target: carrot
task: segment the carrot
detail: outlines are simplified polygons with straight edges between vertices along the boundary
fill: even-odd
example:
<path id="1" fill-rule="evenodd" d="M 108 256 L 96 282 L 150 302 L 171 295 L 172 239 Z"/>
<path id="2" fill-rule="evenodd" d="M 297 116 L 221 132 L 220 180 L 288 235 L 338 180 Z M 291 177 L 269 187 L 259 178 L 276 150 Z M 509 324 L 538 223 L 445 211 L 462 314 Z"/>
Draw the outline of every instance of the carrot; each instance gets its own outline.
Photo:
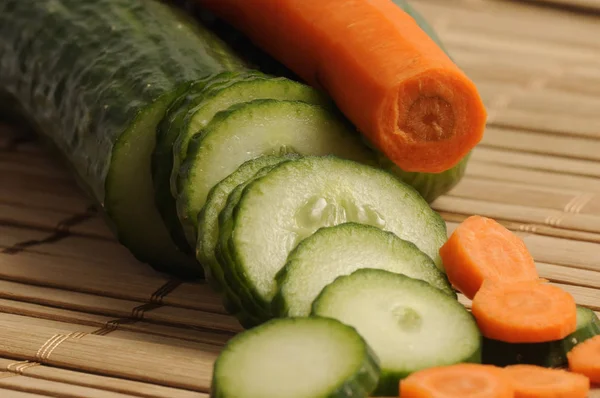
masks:
<path id="1" fill-rule="evenodd" d="M 567 355 L 570 370 L 572 371 L 586 376 L 594 383 L 600 384 L 600 334 L 575 346 Z"/>
<path id="2" fill-rule="evenodd" d="M 590 381 L 587 377 L 560 369 L 553 369 L 530 365 L 514 365 L 504 368 L 505 372 L 511 380 L 512 384 L 515 389 L 515 398 L 586 398 L 590 389 Z"/>
<path id="3" fill-rule="evenodd" d="M 576 330 L 576 305 L 573 297 L 567 292 L 555 286 L 539 281 L 531 281 L 508 283 L 499 283 L 486 281 L 474 297 L 472 304 L 472 311 L 481 332 L 485 337 L 510 343 L 531 343 L 544 342 L 562 339 Z"/>
<path id="4" fill-rule="evenodd" d="M 512 398 L 514 394 L 514 389 L 509 379 L 500 368 L 488 365 L 470 364 L 465 363 L 447 366 L 430 368 L 413 373 L 406 378 L 400 381 L 400 397 L 405 398 Z"/>
<path id="5" fill-rule="evenodd" d="M 487 115 L 476 86 L 452 61 L 436 43 L 420 28 L 413 18 L 390 0 L 196 0 L 202 5 L 243 32 L 260 47 L 284 64 L 308 83 L 329 93 L 343 113 L 354 123 L 367 139 L 404 171 L 439 173 L 456 165 L 482 138 Z"/>
<path id="6" fill-rule="evenodd" d="M 539 278 L 534 261 L 523 241 L 517 236 L 496 221 L 492 219 L 475 215 L 466 219 L 457 227 L 448 240 L 440 249 L 440 255 L 449 280 L 454 286 L 470 299 L 474 297 L 484 280 L 500 282 L 513 282 L 531 280 L 535 280 Z"/>

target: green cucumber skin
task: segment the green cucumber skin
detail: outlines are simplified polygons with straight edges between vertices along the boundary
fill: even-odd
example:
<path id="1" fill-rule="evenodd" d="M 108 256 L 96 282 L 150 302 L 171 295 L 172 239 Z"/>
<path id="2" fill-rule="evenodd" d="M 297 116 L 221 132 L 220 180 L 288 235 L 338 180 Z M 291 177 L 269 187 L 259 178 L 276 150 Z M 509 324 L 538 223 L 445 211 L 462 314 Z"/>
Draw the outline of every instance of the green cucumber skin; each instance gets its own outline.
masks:
<path id="1" fill-rule="evenodd" d="M 568 366 L 567 353 L 570 351 L 578 344 L 588 339 L 600 334 L 600 321 L 593 311 L 587 308 L 578 306 L 578 312 L 588 313 L 591 318 L 591 322 L 565 338 L 561 340 L 542 343 L 530 343 L 514 344 L 483 338 L 483 363 L 499 366 L 506 366 L 520 364 L 526 364 L 554 368 Z"/>
<path id="2" fill-rule="evenodd" d="M 33 124 L 43 127 L 43 132 L 66 159 L 84 189 L 106 213 L 118 238 L 140 260 L 162 270 L 189 268 L 189 260 L 169 242 L 157 242 L 163 226 L 159 223 L 150 227 L 135 225 L 123 219 L 131 209 L 122 205 L 122 198 L 128 194 L 121 191 L 122 180 L 134 172 L 126 170 L 127 157 L 141 138 L 145 145 L 152 146 L 154 130 L 171 101 L 183 91 L 188 83 L 240 63 L 235 56 L 229 54 L 216 38 L 169 7 L 156 1 L 133 2 L 126 0 L 99 0 L 92 2 L 72 0 L 37 1 L 7 0 L 0 3 L 0 91 L 6 91 L 17 99 Z M 132 165 L 140 172 L 150 174 L 150 154 L 142 153 L 149 163 Z M 155 231 L 150 237 L 135 233 L 138 228 Z M 147 199 L 145 191 L 130 193 Z M 156 222 L 157 216 L 148 216 L 148 222 Z"/>

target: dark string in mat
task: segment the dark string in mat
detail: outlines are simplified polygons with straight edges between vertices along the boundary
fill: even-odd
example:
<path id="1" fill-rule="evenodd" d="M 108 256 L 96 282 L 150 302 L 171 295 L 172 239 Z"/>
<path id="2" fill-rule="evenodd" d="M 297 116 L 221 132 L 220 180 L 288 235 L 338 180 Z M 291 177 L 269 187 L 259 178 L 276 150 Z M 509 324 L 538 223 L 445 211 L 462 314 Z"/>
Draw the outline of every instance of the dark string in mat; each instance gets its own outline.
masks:
<path id="1" fill-rule="evenodd" d="M 89 206 L 84 212 L 73 215 L 59 222 L 52 233 L 48 236 L 42 239 L 36 240 L 31 240 L 19 242 L 1 251 L 2 254 L 16 254 L 26 250 L 29 248 L 40 245 L 54 243 L 63 239 L 71 235 L 70 228 L 80 224 L 96 216 L 97 210 L 95 206 Z"/>

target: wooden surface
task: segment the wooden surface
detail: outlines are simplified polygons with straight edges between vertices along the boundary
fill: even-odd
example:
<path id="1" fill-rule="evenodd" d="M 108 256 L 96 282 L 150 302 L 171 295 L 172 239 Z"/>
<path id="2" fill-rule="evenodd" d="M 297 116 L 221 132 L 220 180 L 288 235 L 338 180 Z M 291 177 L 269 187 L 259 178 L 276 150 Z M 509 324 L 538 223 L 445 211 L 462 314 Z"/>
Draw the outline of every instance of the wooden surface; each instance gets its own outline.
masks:
<path id="1" fill-rule="evenodd" d="M 205 397 L 209 388 L 212 363 L 224 343 L 240 328 L 236 321 L 225 314 L 217 296 L 201 283 L 181 283 L 158 274 L 133 259 L 115 240 L 62 167 L 36 143 L 8 126 L 1 126 L 0 139 L 0 397 Z M 460 0 L 416 0 L 412 2 L 437 29 L 457 63 L 475 80 L 490 112 L 489 127 L 482 143 L 474 152 L 465 179 L 450 193 L 433 203 L 448 221 L 449 231 L 471 213 L 497 218 L 522 237 L 536 259 L 541 275 L 570 291 L 579 303 L 600 311 L 600 15 L 512 1 Z M 573 0 L 564 2 L 595 6 L 596 0 Z M 600 397 L 600 390 L 590 396 Z"/>

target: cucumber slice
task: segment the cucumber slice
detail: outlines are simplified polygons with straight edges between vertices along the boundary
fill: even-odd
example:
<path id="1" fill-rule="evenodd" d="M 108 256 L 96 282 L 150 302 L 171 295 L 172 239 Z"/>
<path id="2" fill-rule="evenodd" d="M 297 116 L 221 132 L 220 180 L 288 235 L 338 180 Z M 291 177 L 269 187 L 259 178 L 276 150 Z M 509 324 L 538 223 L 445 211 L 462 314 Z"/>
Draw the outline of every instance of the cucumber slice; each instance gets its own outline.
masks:
<path id="1" fill-rule="evenodd" d="M 456 294 L 443 273 L 435 265 L 431 258 L 422 252 L 412 243 L 399 238 L 392 233 L 370 226 L 353 223 L 346 223 L 335 226 L 322 228 L 301 242 L 288 256 L 286 266 L 277 274 L 278 291 L 273 301 L 273 313 L 283 316 L 309 316 L 312 303 L 324 287 L 334 281 L 338 276 L 350 274 L 358 269 L 365 268 L 382 269 L 425 281 L 456 299 Z"/>
<path id="2" fill-rule="evenodd" d="M 347 129 L 346 125 L 330 112 L 318 106 L 296 101 L 256 100 L 237 105 L 216 115 L 202 134 L 198 134 L 189 142 L 188 155 L 180 170 L 178 184 L 177 210 L 187 235 L 195 244 L 198 213 L 205 204 L 207 195 L 214 185 L 231 173 L 241 164 L 250 159 L 267 154 L 278 155 L 290 152 L 301 154 L 318 155 L 335 154 L 341 157 L 366 162 L 374 162 L 373 153 L 362 144 L 357 134 Z"/>
<path id="3" fill-rule="evenodd" d="M 577 327 L 575 332 L 561 340 L 539 343 L 518 343 L 513 344 L 490 339 L 484 338 L 483 343 L 483 357 L 482 361 L 487 364 L 491 364 L 499 366 L 507 366 L 517 364 L 527 364 L 548 367 L 562 367 L 568 365 L 567 354 L 577 345 L 588 339 L 600 334 L 600 321 L 595 313 L 590 309 L 581 306 L 577 306 Z"/>
<path id="4" fill-rule="evenodd" d="M 215 97 L 220 97 L 222 93 L 231 91 L 231 86 L 236 86 L 237 83 L 246 83 L 255 80 L 259 80 L 263 81 L 270 78 L 258 71 L 248 71 L 243 73 L 236 73 L 232 72 L 220 74 L 224 76 L 217 79 L 206 86 L 201 97 L 190 102 L 187 106 L 180 110 L 180 115 L 179 119 L 174 127 L 174 136 L 173 140 L 170 144 L 171 156 L 171 163 L 169 179 L 170 191 L 174 199 L 177 195 L 177 178 L 182 159 L 184 159 L 187 152 L 189 139 L 207 125 L 218 111 L 226 110 L 230 106 L 235 104 L 234 100 L 229 103 L 222 101 L 214 105 Z M 241 97 L 237 97 L 240 102 L 247 102 Z M 203 111 L 208 108 L 212 108 L 212 112 Z M 306 89 L 311 90 L 306 85 Z"/>
<path id="5" fill-rule="evenodd" d="M 218 220 L 219 214 L 223 209 L 231 192 L 239 185 L 249 180 L 261 169 L 267 166 L 275 165 L 283 161 L 291 159 L 291 157 L 264 156 L 243 163 L 238 169 L 220 182 L 210 191 L 205 205 L 199 214 L 198 221 L 198 238 L 196 248 L 196 257 L 200 263 L 204 268 L 204 272 L 207 280 L 219 291 L 226 285 L 224 279 L 223 272 L 218 263 L 214 253 L 219 235 L 219 229 Z"/>
<path id="6" fill-rule="evenodd" d="M 252 74 L 250 79 L 239 80 L 225 87 L 221 87 L 208 91 L 201 102 L 188 110 L 185 121 L 179 130 L 177 138 L 174 143 L 173 150 L 174 155 L 171 179 L 171 192 L 177 196 L 177 178 L 181 164 L 186 157 L 190 139 L 196 134 L 202 131 L 219 111 L 223 111 L 234 105 L 258 99 L 266 99 L 300 101 L 312 104 L 331 107 L 331 101 L 318 91 L 306 85 L 290 80 L 282 78 L 276 78 L 258 74 Z"/>
<path id="7" fill-rule="evenodd" d="M 425 282 L 402 275 L 376 269 L 360 269 L 349 275 L 339 277 L 322 291 L 313 304 L 313 315 L 333 318 L 353 327 L 362 335 L 375 352 L 381 363 L 381 376 L 375 395 L 398 396 L 399 380 L 418 370 L 438 366 L 442 366 L 465 362 L 479 363 L 481 359 L 481 336 L 474 318 L 465 307 L 456 300 Z"/>
<path id="8" fill-rule="evenodd" d="M 238 298 L 240 299 L 238 307 L 244 312 L 253 316 L 256 321 L 252 326 L 259 324 L 263 321 L 271 318 L 270 313 L 263 308 L 252 296 L 248 290 L 240 275 L 235 262 L 228 249 L 228 239 L 231 234 L 232 223 L 231 220 L 235 207 L 239 201 L 246 186 L 253 181 L 262 177 L 276 167 L 276 165 L 270 165 L 262 168 L 250 179 L 238 185 L 229 195 L 224 208 L 219 214 L 219 239 L 214 250 L 214 254 L 223 272 L 224 279 L 223 283 L 230 288 L 228 291 L 236 292 L 236 296 L 231 298 L 234 300 Z M 289 159 L 296 155 L 290 154 L 285 156 Z"/>
<path id="9" fill-rule="evenodd" d="M 211 397 L 220 398 L 240 397 L 255 398 L 293 398 L 348 397 L 359 398 L 368 397 L 377 384 L 379 372 L 377 359 L 363 339 L 354 329 L 333 319 L 316 318 L 286 318 L 276 319 L 237 335 L 228 342 L 214 364 L 211 392 Z"/>
<path id="10" fill-rule="evenodd" d="M 331 156 L 321 157 L 311 156 L 278 165 L 264 177 L 253 182 L 246 187 L 232 217 L 229 239 L 222 236 L 221 241 L 229 241 L 229 249 L 244 280 L 244 284 L 254 297 L 265 309 L 270 310 L 270 302 L 278 289 L 274 277 L 284 265 L 289 254 L 298 243 L 322 227 L 351 222 L 371 225 L 392 232 L 399 237 L 412 242 L 422 251 L 440 264 L 439 249 L 447 239 L 446 226 L 441 217 L 429 207 L 413 188 L 399 181 L 391 174 L 365 165 Z"/>
<path id="11" fill-rule="evenodd" d="M 172 239 L 181 251 L 189 255 L 193 253 L 192 247 L 187 240 L 177 214 L 174 190 L 170 182 L 174 166 L 178 171 L 179 164 L 174 165 L 173 146 L 176 139 L 182 130 L 185 118 L 190 108 L 194 107 L 213 91 L 222 89 L 238 81 L 264 75 L 258 71 L 236 72 L 227 71 L 216 75 L 212 75 L 194 84 L 172 104 L 157 130 L 156 145 L 152 158 L 152 175 L 156 205 L 165 224 L 168 229 Z"/>
<path id="12" fill-rule="evenodd" d="M 180 227 L 173 199 L 169 189 L 168 183 L 172 164 L 172 145 L 174 140 L 173 132 L 176 131 L 173 127 L 181 113 L 181 109 L 185 107 L 192 100 L 202 95 L 203 90 L 210 78 L 210 77 L 192 84 L 188 90 L 174 101 L 167 111 L 163 119 L 159 124 L 157 128 L 156 143 L 151 159 L 151 168 L 154 191 L 155 202 L 158 210 L 174 242 L 183 253 L 191 254 L 192 250 L 184 236 Z M 230 71 L 225 74 L 229 75 Z"/>

